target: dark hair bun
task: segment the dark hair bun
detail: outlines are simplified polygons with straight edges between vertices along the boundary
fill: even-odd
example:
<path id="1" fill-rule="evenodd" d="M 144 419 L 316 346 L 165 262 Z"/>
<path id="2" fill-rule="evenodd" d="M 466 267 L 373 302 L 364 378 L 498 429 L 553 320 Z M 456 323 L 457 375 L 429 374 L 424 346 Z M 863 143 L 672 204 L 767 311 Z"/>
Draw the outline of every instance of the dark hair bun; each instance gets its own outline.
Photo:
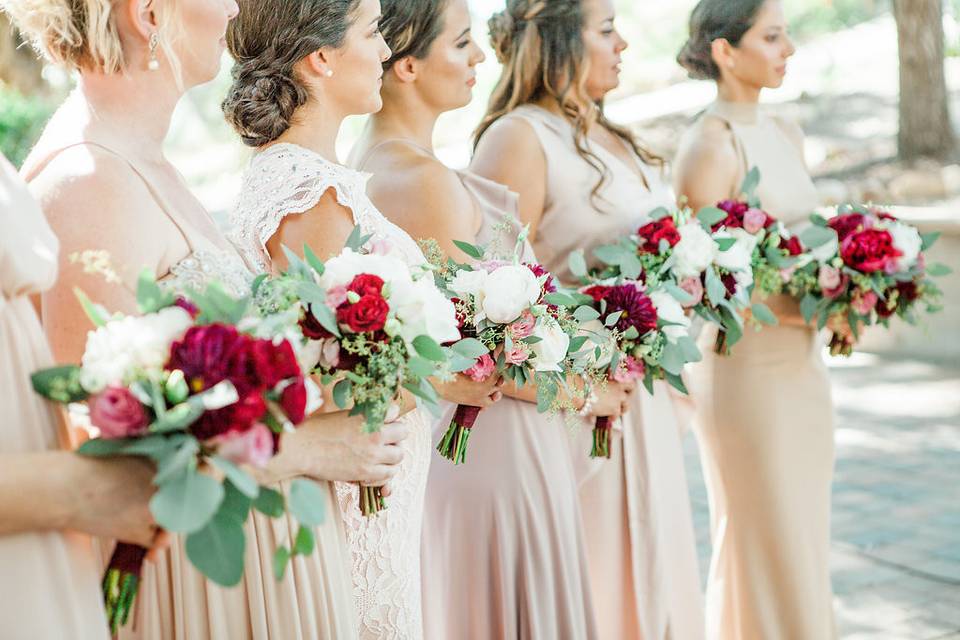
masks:
<path id="1" fill-rule="evenodd" d="M 678 55 L 677 60 L 678 64 L 686 70 L 690 78 L 700 80 L 716 80 L 720 78 L 720 71 L 712 57 L 712 42 L 701 40 L 696 41 L 691 38 L 685 44 Z"/>
<path id="2" fill-rule="evenodd" d="M 746 33 L 753 25 L 757 14 L 766 0 L 701 0 L 692 11 L 689 22 L 689 38 L 679 53 L 677 59 L 678 64 L 686 70 L 691 78 L 706 80 L 720 80 L 721 72 L 712 56 L 712 44 L 715 40 L 724 39 L 736 48 Z"/>
<path id="3" fill-rule="evenodd" d="M 238 63 L 234 69 L 234 81 L 223 104 L 223 109 L 226 119 L 237 130 L 246 145 L 259 147 L 275 140 L 289 128 L 295 111 L 307 102 L 308 96 L 305 87 L 294 79 L 292 70 L 263 68 L 263 60 L 256 60 L 255 64 Z"/>

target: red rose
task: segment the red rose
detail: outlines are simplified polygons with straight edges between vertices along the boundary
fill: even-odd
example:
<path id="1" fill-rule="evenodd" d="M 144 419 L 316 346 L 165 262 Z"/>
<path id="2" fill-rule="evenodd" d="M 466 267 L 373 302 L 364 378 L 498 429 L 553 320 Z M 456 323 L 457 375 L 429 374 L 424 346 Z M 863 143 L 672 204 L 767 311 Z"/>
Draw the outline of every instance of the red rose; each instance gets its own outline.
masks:
<path id="1" fill-rule="evenodd" d="M 640 253 L 659 254 L 659 247 L 662 240 L 666 240 L 671 248 L 680 241 L 681 237 L 675 225 L 673 218 L 668 215 L 658 220 L 649 223 L 640 227 L 637 232 L 638 236 L 644 241 L 639 248 Z"/>
<path id="2" fill-rule="evenodd" d="M 251 384 L 255 388 L 262 390 L 272 389 L 281 381 L 301 376 L 300 367 L 291 344 L 286 339 L 276 345 L 270 340 L 251 340 L 246 355 L 249 360 L 246 364 L 247 370 L 243 380 Z"/>
<path id="3" fill-rule="evenodd" d="M 364 295 L 355 304 L 346 303 L 337 308 L 337 319 L 340 324 L 345 325 L 354 333 L 363 333 L 379 331 L 384 328 L 389 311 L 389 306 L 382 296 L 378 295 Z"/>
<path id="4" fill-rule="evenodd" d="M 361 296 L 371 295 L 380 296 L 385 282 L 380 277 L 370 274 L 359 274 L 352 280 L 347 289 Z"/>
<path id="5" fill-rule="evenodd" d="M 595 302 L 599 302 L 605 298 L 610 291 L 610 288 L 602 285 L 595 285 L 586 289 L 581 293 L 592 297 Z"/>
<path id="6" fill-rule="evenodd" d="M 784 238 L 781 238 L 779 248 L 787 251 L 790 256 L 798 256 L 803 252 L 801 243 L 798 237 L 795 236 L 788 239 Z"/>
<path id="7" fill-rule="evenodd" d="M 868 217 L 858 213 L 852 213 L 848 214 L 840 215 L 830 219 L 827 223 L 828 227 L 836 231 L 841 242 L 854 233 L 871 227 L 872 223 Z"/>
<path id="8" fill-rule="evenodd" d="M 329 338 L 333 336 L 319 321 L 313 313 L 310 307 L 308 306 L 299 322 L 299 326 L 305 337 L 311 340 L 321 340 Z"/>
<path id="9" fill-rule="evenodd" d="M 848 235 L 842 242 L 840 254 L 843 261 L 849 267 L 864 273 L 871 273 L 883 270 L 903 253 L 894 247 L 892 236 L 888 231 L 879 229 L 865 229 Z"/>
<path id="10" fill-rule="evenodd" d="M 267 407 L 260 393 L 258 392 L 242 396 L 237 403 L 221 409 L 207 412 L 190 427 L 191 432 L 200 440 L 205 441 L 230 432 L 243 432 L 251 428 L 255 423 L 260 421 L 267 412 Z"/>
<path id="11" fill-rule="evenodd" d="M 300 377 L 284 388 L 280 400 L 280 405 L 287 417 L 294 425 L 298 425 L 305 419 L 305 415 L 307 400 L 307 394 L 304 379 Z"/>
<path id="12" fill-rule="evenodd" d="M 732 228 L 744 228 L 744 218 L 751 209 L 749 203 L 732 200 L 725 200 L 717 203 L 717 208 L 727 213 L 727 217 L 712 226 L 713 231 L 718 231 L 721 227 Z M 760 211 L 764 214 L 763 228 L 767 228 L 774 224 L 776 220 L 765 212 Z"/>

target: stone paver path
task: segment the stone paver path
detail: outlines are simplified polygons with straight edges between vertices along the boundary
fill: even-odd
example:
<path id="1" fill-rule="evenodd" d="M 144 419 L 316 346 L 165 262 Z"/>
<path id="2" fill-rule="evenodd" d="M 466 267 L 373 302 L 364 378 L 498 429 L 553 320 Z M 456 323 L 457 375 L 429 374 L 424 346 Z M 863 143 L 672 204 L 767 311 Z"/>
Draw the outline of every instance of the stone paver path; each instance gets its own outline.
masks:
<path id="1" fill-rule="evenodd" d="M 837 459 L 833 503 L 832 576 L 840 637 L 845 640 L 960 640 L 960 365 L 941 365 L 912 361 L 894 361 L 859 353 L 847 361 L 830 360 L 837 412 Z M 688 471 L 703 574 L 709 566 L 710 541 L 707 498 L 695 443 L 691 435 L 686 443 Z"/>

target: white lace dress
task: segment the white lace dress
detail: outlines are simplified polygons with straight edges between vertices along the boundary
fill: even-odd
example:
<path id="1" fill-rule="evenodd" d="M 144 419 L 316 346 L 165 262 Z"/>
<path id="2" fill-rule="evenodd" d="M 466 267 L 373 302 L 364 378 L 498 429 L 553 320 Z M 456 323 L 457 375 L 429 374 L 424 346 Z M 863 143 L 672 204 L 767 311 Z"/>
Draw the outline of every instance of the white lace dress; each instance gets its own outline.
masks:
<path id="1" fill-rule="evenodd" d="M 401 418 L 411 428 L 411 435 L 402 445 L 405 457 L 398 475 L 392 483 L 387 510 L 368 519 L 360 514 L 357 485 L 337 483 L 337 495 L 350 548 L 355 601 L 358 609 L 360 639 L 365 640 L 419 640 L 422 636 L 420 565 L 420 540 L 427 475 L 431 456 L 431 441 L 428 416 L 420 408 Z M 423 264 L 424 258 L 413 238 L 379 213 L 366 195 L 366 184 L 369 176 L 328 161 L 318 154 L 297 145 L 278 143 L 254 157 L 245 176 L 240 203 L 232 218 L 230 237 L 248 263 L 268 272 L 272 266 L 265 246 L 286 216 L 305 213 L 315 206 L 327 190 L 333 189 L 339 203 L 352 211 L 354 220 L 364 233 L 392 244 L 410 265 Z M 317 219 L 315 224 L 324 225 L 323 219 Z"/>

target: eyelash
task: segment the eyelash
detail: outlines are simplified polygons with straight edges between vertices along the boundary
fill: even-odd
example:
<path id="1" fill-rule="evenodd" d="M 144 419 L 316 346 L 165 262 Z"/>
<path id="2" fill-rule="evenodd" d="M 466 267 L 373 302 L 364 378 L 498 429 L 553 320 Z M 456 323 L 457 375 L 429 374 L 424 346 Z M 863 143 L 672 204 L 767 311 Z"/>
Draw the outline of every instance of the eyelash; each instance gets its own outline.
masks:
<path id="1" fill-rule="evenodd" d="M 470 40 L 459 43 L 455 46 L 459 49 L 464 49 L 470 44 Z"/>

